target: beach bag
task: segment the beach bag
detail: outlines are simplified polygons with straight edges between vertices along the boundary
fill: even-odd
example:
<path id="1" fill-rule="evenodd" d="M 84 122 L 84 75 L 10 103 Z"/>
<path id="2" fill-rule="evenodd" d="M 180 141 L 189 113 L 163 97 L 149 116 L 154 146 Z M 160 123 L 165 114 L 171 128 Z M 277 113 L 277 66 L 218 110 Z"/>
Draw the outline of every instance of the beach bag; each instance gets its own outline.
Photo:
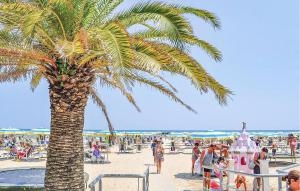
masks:
<path id="1" fill-rule="evenodd" d="M 256 156 L 257 158 L 258 156 L 257 157 L 258 153 L 255 153 L 252 159 L 249 159 L 249 161 L 248 168 L 252 170 L 254 169 L 255 165 L 254 161 Z"/>
<path id="2" fill-rule="evenodd" d="M 241 158 L 241 165 L 246 165 L 246 160 L 244 156 Z"/>
<path id="3" fill-rule="evenodd" d="M 254 160 L 252 159 L 249 160 L 248 168 L 252 170 L 254 169 L 255 165 Z"/>
<path id="4" fill-rule="evenodd" d="M 195 161 L 194 168 L 194 172 L 198 174 L 201 174 L 201 167 L 200 162 L 200 158 L 199 158 Z"/>

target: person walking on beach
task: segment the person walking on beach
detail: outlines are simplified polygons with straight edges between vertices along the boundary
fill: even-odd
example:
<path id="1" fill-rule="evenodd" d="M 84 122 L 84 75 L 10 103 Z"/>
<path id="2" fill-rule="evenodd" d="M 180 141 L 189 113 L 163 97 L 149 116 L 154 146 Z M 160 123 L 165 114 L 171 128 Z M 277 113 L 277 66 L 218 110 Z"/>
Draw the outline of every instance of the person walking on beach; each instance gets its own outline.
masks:
<path id="1" fill-rule="evenodd" d="M 265 160 L 267 159 L 268 149 L 265 147 L 263 147 L 260 153 L 256 153 L 254 157 L 254 164 L 255 162 L 254 170 L 254 174 L 260 174 L 260 164 L 259 160 Z M 257 183 L 258 187 L 258 191 L 260 188 L 260 186 L 261 178 L 256 178 Z"/>
<path id="2" fill-rule="evenodd" d="M 195 144 L 192 150 L 192 176 L 194 176 L 194 170 L 195 162 L 199 157 L 200 156 L 199 143 L 195 143 Z"/>
<path id="3" fill-rule="evenodd" d="M 272 152 L 272 156 L 275 157 L 278 145 L 277 147 L 277 144 L 273 141 L 271 146 Z"/>
<path id="4" fill-rule="evenodd" d="M 157 140 L 155 139 L 154 139 L 151 145 L 152 153 L 153 155 L 154 163 L 155 165 L 155 152 L 157 144 Z"/>
<path id="5" fill-rule="evenodd" d="M 214 153 L 215 145 L 211 144 L 208 149 L 203 150 L 200 157 L 200 163 L 201 167 L 204 166 L 208 166 L 206 167 L 212 166 L 214 155 Z M 204 178 L 203 183 L 203 189 L 206 190 L 210 190 L 210 180 L 212 169 L 209 169 L 204 167 L 203 178 Z"/>
<path id="6" fill-rule="evenodd" d="M 157 143 L 155 151 L 155 158 L 157 169 L 157 173 L 160 174 L 161 172 L 161 166 L 164 159 L 164 149 L 162 145 L 162 142 L 158 140 Z"/>
<path id="7" fill-rule="evenodd" d="M 297 145 L 297 141 L 296 137 L 295 137 L 292 135 L 289 140 L 290 147 L 291 151 L 291 156 L 295 156 L 295 152 Z"/>
<path id="8" fill-rule="evenodd" d="M 300 191 L 300 171 L 296 170 L 291 170 L 288 174 L 287 178 L 286 176 L 288 186 L 288 190 L 286 191 Z"/>

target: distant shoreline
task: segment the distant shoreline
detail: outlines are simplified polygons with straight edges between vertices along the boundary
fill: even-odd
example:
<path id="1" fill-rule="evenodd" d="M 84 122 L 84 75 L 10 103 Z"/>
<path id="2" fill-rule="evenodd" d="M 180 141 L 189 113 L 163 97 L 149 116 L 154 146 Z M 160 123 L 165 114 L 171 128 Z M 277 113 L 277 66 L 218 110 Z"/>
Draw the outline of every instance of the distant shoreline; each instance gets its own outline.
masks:
<path id="1" fill-rule="evenodd" d="M 114 133 L 118 136 L 128 136 L 126 135 L 135 136 L 139 135 L 144 136 L 158 136 L 163 135 L 171 137 L 189 137 L 193 139 L 202 138 L 221 138 L 219 139 L 226 138 L 235 137 L 240 134 L 241 130 L 115 130 Z M 290 133 L 300 137 L 300 130 L 248 130 L 249 136 L 256 137 L 260 137 L 264 136 L 271 137 L 287 137 Z M 0 129 L 0 134 L 8 134 L 31 135 L 50 135 L 50 129 L 42 128 L 27 129 L 5 128 Z M 109 136 L 110 132 L 107 130 L 88 129 L 84 129 L 83 134 L 85 136 Z"/>
<path id="2" fill-rule="evenodd" d="M 188 129 L 190 130 L 184 129 L 145 129 L 119 129 L 115 131 L 138 131 L 153 132 L 157 131 L 158 132 L 162 132 L 160 131 L 167 132 L 206 132 L 239 132 L 242 130 L 216 130 L 218 129 L 212 130 L 206 130 L 192 129 L 194 130 Z M 300 132 L 300 130 L 298 129 L 291 129 L 269 130 L 248 130 L 247 128 L 247 132 L 278 132 L 287 131 L 291 132 L 292 131 L 296 132 Z M 30 129 L 26 128 L 22 129 L 16 128 L 0 128 L 0 132 L 2 130 L 19 130 L 23 131 L 28 130 L 50 130 L 50 128 L 36 128 Z M 107 131 L 109 130 L 97 129 L 83 129 L 86 131 Z"/>

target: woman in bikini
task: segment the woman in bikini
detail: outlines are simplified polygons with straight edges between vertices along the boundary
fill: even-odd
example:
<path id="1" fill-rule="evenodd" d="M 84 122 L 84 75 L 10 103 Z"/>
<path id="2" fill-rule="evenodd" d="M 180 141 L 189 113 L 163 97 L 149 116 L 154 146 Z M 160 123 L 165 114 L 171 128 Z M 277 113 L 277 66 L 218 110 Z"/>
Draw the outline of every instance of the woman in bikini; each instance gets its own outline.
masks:
<path id="1" fill-rule="evenodd" d="M 291 156 L 295 156 L 295 152 L 297 144 L 297 140 L 296 137 L 292 136 L 291 136 L 290 140 L 290 144 L 289 142 L 291 151 Z"/>
<path id="2" fill-rule="evenodd" d="M 158 140 L 157 143 L 157 145 L 155 151 L 155 160 L 157 168 L 157 173 L 160 174 L 161 172 L 161 166 L 164 159 L 164 149 L 161 143 L 162 142 Z"/>

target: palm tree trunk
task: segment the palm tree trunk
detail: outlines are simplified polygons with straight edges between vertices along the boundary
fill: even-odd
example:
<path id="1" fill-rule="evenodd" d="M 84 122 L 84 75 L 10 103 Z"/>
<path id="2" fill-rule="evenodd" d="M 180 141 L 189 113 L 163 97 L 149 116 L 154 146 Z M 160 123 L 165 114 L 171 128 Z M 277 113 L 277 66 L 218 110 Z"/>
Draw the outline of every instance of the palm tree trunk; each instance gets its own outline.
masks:
<path id="1" fill-rule="evenodd" d="M 80 84 L 74 83 L 70 86 L 58 84 L 54 85 L 50 83 L 50 88 L 51 122 L 51 126 L 50 139 L 48 149 L 45 180 L 45 191 L 55 191 L 66 190 L 71 191 L 73 190 L 80 191 L 84 190 L 84 156 L 83 141 L 84 111 L 86 104 L 89 91 L 89 86 L 81 82 Z"/>
<path id="2" fill-rule="evenodd" d="M 83 139 L 82 134 L 84 123 L 84 111 L 58 113 L 58 112 L 52 111 L 51 116 L 51 134 L 48 149 L 45 183 L 45 190 L 49 191 L 70 190 L 74 190 L 79 191 L 84 190 L 84 173 L 83 143 Z"/>

